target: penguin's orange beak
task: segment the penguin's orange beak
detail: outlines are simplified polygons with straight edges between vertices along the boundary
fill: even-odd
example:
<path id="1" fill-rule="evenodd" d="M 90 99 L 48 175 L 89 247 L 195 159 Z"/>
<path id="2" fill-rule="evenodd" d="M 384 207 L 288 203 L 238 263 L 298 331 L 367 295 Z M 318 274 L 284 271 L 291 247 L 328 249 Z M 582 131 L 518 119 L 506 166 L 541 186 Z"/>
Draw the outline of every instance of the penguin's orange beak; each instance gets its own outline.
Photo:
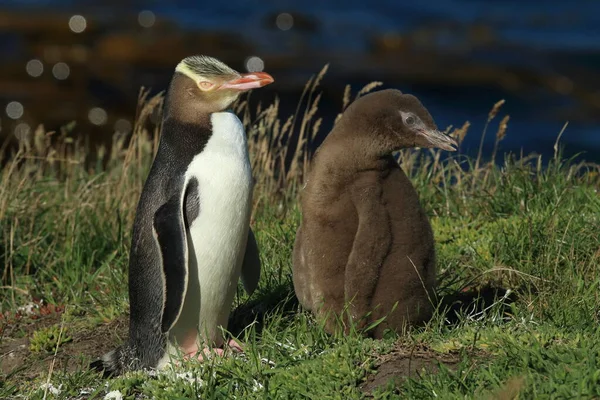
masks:
<path id="1" fill-rule="evenodd" d="M 240 77 L 222 84 L 218 89 L 232 89 L 236 90 L 245 91 L 256 88 L 262 87 L 274 82 L 273 77 L 267 73 L 263 72 L 254 72 L 250 73 L 243 73 Z"/>

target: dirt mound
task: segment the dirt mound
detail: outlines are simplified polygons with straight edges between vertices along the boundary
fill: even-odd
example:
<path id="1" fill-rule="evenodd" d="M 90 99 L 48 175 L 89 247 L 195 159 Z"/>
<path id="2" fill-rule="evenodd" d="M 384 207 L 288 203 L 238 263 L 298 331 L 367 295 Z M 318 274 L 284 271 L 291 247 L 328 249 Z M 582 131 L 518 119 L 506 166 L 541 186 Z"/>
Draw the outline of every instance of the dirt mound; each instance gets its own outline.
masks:
<path id="1" fill-rule="evenodd" d="M 415 378 L 425 371 L 432 373 L 436 373 L 439 369 L 439 364 L 442 364 L 451 369 L 455 369 L 460 360 L 459 355 L 454 353 L 442 353 L 436 352 L 423 346 L 412 346 L 404 344 L 398 344 L 392 351 L 380 357 L 376 365 L 377 372 L 369 377 L 361 388 L 364 392 L 369 393 L 380 387 L 385 387 L 392 380 L 395 386 L 401 385 L 409 378 Z"/>

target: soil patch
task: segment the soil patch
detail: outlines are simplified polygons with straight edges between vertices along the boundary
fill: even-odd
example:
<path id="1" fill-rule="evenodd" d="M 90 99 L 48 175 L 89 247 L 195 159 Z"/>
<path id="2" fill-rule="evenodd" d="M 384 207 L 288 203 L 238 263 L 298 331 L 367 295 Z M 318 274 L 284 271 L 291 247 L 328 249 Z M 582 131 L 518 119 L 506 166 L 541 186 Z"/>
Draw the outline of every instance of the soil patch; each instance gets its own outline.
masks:
<path id="1" fill-rule="evenodd" d="M 375 367 L 377 372 L 369 377 L 361 388 L 364 392 L 369 393 L 380 387 L 384 387 L 392 380 L 395 387 L 401 385 L 409 378 L 419 377 L 423 372 L 436 373 L 439 369 L 439 364 L 442 364 L 451 369 L 455 369 L 460 360 L 459 354 L 453 353 L 442 353 L 436 352 L 424 346 L 416 346 L 399 343 L 390 353 L 380 356 Z"/>
<path id="2" fill-rule="evenodd" d="M 128 333 L 128 315 L 125 314 L 108 323 L 76 329 L 76 325 L 85 325 L 85 315 L 80 324 L 76 321 L 72 324 L 67 324 L 68 334 L 71 340 L 61 344 L 55 358 L 54 353 L 33 353 L 29 350 L 31 338 L 36 331 L 61 323 L 64 308 L 37 304 L 27 313 L 15 312 L 0 316 L 0 381 L 10 381 L 17 384 L 47 375 L 51 364 L 54 358 L 54 372 L 74 372 L 88 369 L 90 363 L 126 340 Z M 257 301 L 237 307 L 232 314 L 229 324 L 235 335 L 240 334 L 244 328 L 255 321 L 261 321 L 268 312 L 278 306 L 288 309 L 293 308 L 296 303 L 289 301 L 289 293 L 281 290 Z M 282 299 L 288 299 L 285 303 Z"/>
<path id="3" fill-rule="evenodd" d="M 11 333 L 18 333 L 20 337 L 6 337 L 9 329 L 5 329 L 5 335 L 0 341 L 0 380 L 9 380 L 16 383 L 37 378 L 48 373 L 51 363 L 54 358 L 54 372 L 60 371 L 71 372 L 88 368 L 90 362 L 121 343 L 127 337 L 127 320 L 126 315 L 108 323 L 94 327 L 84 328 L 77 331 L 70 331 L 69 336 L 73 339 L 68 342 L 61 344 L 56 355 L 48 353 L 32 353 L 29 349 L 30 339 L 34 331 L 56 324 L 60 323 L 62 317 L 58 314 L 53 314 L 46 317 L 21 323 L 10 328 Z"/>

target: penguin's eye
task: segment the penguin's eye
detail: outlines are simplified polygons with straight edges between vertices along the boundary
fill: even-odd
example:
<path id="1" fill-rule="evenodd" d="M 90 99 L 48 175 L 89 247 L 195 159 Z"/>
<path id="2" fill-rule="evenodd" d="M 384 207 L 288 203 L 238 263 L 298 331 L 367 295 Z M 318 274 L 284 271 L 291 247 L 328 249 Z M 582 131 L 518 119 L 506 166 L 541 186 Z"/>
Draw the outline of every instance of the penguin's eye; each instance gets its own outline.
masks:
<path id="1" fill-rule="evenodd" d="M 198 87 L 202 90 L 207 91 L 205 90 L 209 90 L 215 85 L 211 82 L 207 81 L 201 81 L 198 83 Z"/>
<path id="2" fill-rule="evenodd" d="M 413 116 L 410 115 L 406 117 L 404 121 L 407 126 L 411 126 L 415 124 L 416 122 L 416 118 Z"/>

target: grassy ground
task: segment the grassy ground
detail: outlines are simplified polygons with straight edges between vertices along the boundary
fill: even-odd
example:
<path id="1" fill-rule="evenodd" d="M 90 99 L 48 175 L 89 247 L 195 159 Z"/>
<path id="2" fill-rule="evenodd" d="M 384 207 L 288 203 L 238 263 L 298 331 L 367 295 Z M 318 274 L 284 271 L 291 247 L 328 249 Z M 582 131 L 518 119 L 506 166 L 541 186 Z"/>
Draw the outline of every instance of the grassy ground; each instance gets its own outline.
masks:
<path id="1" fill-rule="evenodd" d="M 86 159 L 87 149 L 70 140 L 68 131 L 48 135 L 41 127 L 2 168 L 0 192 L 0 315 L 0 398 L 120 398 L 182 399 L 187 398 L 312 398 L 317 399 L 390 398 L 495 399 L 526 398 L 600 398 L 600 193 L 599 166 L 562 162 L 559 152 L 543 169 L 540 157 L 507 158 L 499 165 L 459 156 L 442 161 L 438 152 L 406 151 L 400 154 L 402 165 L 413 181 L 430 216 L 437 240 L 439 279 L 438 312 L 428 325 L 379 341 L 364 339 L 357 333 L 336 337 L 329 336 L 295 303 L 291 281 L 291 250 L 300 215 L 295 199 L 311 155 L 307 147 L 320 128 L 317 87 L 322 74 L 308 83 L 303 105 L 295 116 L 280 121 L 276 104 L 251 112 L 244 101 L 237 106 L 248 128 L 254 172 L 257 180 L 253 226 L 262 253 L 263 273 L 258 291 L 249 300 L 240 289 L 229 329 L 246 343 L 246 354 L 200 363 L 186 363 L 175 370 L 155 373 L 138 372 L 107 381 L 87 369 L 87 364 L 127 337 L 127 261 L 133 213 L 156 146 L 157 133 L 146 122 L 153 109 L 160 106 L 161 98 L 142 99 L 137 125 L 131 142 L 117 136 L 111 149 L 100 149 L 100 159 Z M 490 129 L 497 127 L 497 142 L 506 134 L 507 118 L 501 119 L 500 103 L 489 114 Z M 297 146 L 278 146 L 292 133 L 301 137 Z M 451 133 L 461 140 L 469 129 L 467 124 Z M 343 102 L 351 101 L 348 90 Z M 282 170 L 284 160 L 292 163 Z"/>

